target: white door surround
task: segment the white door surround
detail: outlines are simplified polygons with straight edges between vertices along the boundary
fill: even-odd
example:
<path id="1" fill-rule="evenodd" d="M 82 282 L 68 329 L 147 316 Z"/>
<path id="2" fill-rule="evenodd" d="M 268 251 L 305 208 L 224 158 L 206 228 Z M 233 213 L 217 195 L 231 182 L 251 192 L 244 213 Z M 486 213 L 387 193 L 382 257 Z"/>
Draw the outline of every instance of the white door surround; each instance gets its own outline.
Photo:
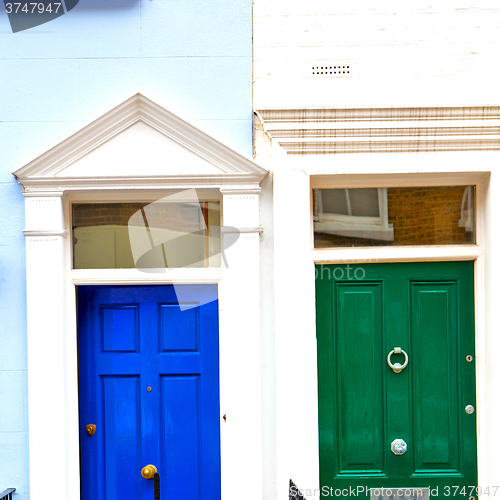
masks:
<path id="1" fill-rule="evenodd" d="M 84 128 L 13 173 L 23 187 L 26 210 L 26 246 L 27 272 L 29 440 L 30 452 L 30 488 L 32 499 L 41 500 L 53 498 L 53 484 L 58 484 L 59 495 L 67 500 L 80 500 L 76 320 L 76 284 L 219 283 L 222 499 L 254 499 L 254 493 L 262 489 L 261 385 L 259 255 L 259 202 L 260 182 L 269 173 L 250 159 L 239 154 L 140 94 L 136 94 Z M 71 270 L 71 204 L 75 202 L 154 201 L 172 192 L 196 187 L 201 196 L 221 199 L 224 225 L 236 228 L 242 235 L 231 247 L 228 240 L 239 238 L 234 232 L 223 233 L 228 268 L 180 269 L 163 269 L 156 273 L 142 273 L 136 269 Z M 250 476 L 253 482 L 253 488 L 242 488 Z M 244 340 L 246 355 L 243 359 L 239 354 Z"/>
<path id="2" fill-rule="evenodd" d="M 484 488 L 498 484 L 500 434 L 495 421 L 500 407 L 496 393 L 500 374 L 496 360 L 500 355 L 498 300 L 499 293 L 495 286 L 500 278 L 500 266 L 494 256 L 498 251 L 498 230 L 495 215 L 500 212 L 500 106 L 471 107 L 354 109 L 319 108 L 291 109 L 265 109 L 255 112 L 256 157 L 272 171 L 274 187 L 273 191 L 275 326 L 276 374 L 277 479 L 279 498 L 287 494 L 290 479 L 305 492 L 308 499 L 319 497 L 318 415 L 315 322 L 315 264 L 416 261 L 475 260 L 476 367 L 479 484 Z M 477 245 L 464 245 L 313 249 L 312 188 L 372 188 L 441 185 L 476 185 Z M 297 404 L 291 412 L 291 401 Z"/>

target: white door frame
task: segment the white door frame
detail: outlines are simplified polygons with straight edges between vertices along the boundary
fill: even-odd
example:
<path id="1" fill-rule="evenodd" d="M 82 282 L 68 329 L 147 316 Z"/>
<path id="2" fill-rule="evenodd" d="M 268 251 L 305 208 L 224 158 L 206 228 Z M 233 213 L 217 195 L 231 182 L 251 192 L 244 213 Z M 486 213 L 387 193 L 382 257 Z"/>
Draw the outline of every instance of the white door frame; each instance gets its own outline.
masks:
<path id="1" fill-rule="evenodd" d="M 261 229 L 259 225 L 259 202 L 260 184 L 267 171 L 141 95 L 137 94 L 14 173 L 24 189 L 26 214 L 26 251 L 30 476 L 30 495 L 37 500 L 51 500 L 55 483 L 60 496 L 68 500 L 80 500 L 76 299 L 75 286 L 85 284 L 102 284 L 215 283 L 219 285 L 220 382 L 222 499 L 231 500 L 235 497 L 251 500 L 262 487 L 261 374 L 260 331 L 259 246 Z M 221 236 L 225 241 L 227 268 L 185 269 L 167 269 L 157 273 L 143 273 L 136 269 L 72 270 L 71 204 L 75 202 L 103 202 L 160 199 L 175 190 L 193 188 L 220 197 L 223 216 L 222 225 L 235 228 Z M 149 125 L 156 140 L 158 131 L 207 162 L 207 170 L 220 173 L 190 173 L 188 164 L 178 165 L 179 171 L 162 175 L 147 175 L 147 164 L 134 173 L 122 176 L 108 170 L 113 166 L 102 163 L 102 177 L 64 176 L 64 169 L 69 166 L 78 172 L 78 161 L 139 121 Z M 255 488 L 241 488 L 251 477 Z M 245 357 L 241 357 L 241 343 L 245 345 Z"/>
<path id="2" fill-rule="evenodd" d="M 274 192 L 274 269 L 275 315 L 277 463 L 278 492 L 281 497 L 287 494 L 290 479 L 305 492 L 308 499 L 319 498 L 319 475 L 317 375 L 315 323 L 315 263 L 332 263 L 465 260 L 475 260 L 475 282 L 478 467 L 479 484 L 484 487 L 498 485 L 500 437 L 495 420 L 500 408 L 500 402 L 496 395 L 500 374 L 500 337 L 495 333 L 500 329 L 499 294 L 494 285 L 500 280 L 500 265 L 493 256 L 500 243 L 494 217 L 500 210 L 500 135 L 497 128 L 500 123 L 500 107 L 422 108 L 348 109 L 337 108 L 285 109 L 266 109 L 257 111 L 256 156 L 273 172 Z M 313 249 L 312 188 L 327 188 L 456 185 L 477 185 L 477 245 Z"/>
<path id="3" fill-rule="evenodd" d="M 490 177 L 488 173 L 455 173 L 452 177 L 428 174 L 414 175 L 403 174 L 394 176 L 368 175 L 325 176 L 320 179 L 307 175 L 302 169 L 294 169 L 275 177 L 276 190 L 275 205 L 278 210 L 274 223 L 275 229 L 276 253 L 286 247 L 281 235 L 287 231 L 284 220 L 280 218 L 278 205 L 288 207 L 287 220 L 299 220 L 299 213 L 308 212 L 308 220 L 294 226 L 296 243 L 293 256 L 289 246 L 287 255 L 275 261 L 276 319 L 276 346 L 278 454 L 278 478 L 282 493 L 290 478 L 310 498 L 319 498 L 318 406 L 317 388 L 314 285 L 316 264 L 356 264 L 381 262 L 417 262 L 470 260 L 475 261 L 476 388 L 477 400 L 474 404 L 477 414 L 479 485 L 492 485 L 491 461 L 496 459 L 496 451 L 492 445 L 488 422 L 491 417 L 492 387 L 488 373 L 494 365 L 494 355 L 491 348 L 495 338 L 489 322 L 494 311 L 486 309 L 488 286 L 488 260 L 485 256 L 485 219 L 489 217 L 487 196 Z M 312 188 L 333 188 L 382 186 L 387 187 L 457 185 L 476 185 L 477 233 L 477 245 L 460 245 L 358 248 L 313 249 Z M 297 289 L 301 289 L 300 317 L 294 314 L 295 309 L 284 305 L 294 300 Z M 300 405 L 295 413 L 290 411 L 290 401 L 280 398 L 285 393 Z M 283 202 L 282 196 L 294 192 L 293 208 Z M 293 261 L 294 288 L 290 290 L 288 273 Z"/>

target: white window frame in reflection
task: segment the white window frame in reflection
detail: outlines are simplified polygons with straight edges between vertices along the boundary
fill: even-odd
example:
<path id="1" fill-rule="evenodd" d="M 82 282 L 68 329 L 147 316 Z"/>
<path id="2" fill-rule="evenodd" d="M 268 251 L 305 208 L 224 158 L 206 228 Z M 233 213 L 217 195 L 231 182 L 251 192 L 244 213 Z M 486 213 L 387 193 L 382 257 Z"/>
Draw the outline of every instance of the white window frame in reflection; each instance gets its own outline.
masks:
<path id="1" fill-rule="evenodd" d="M 384 241 L 394 241 L 394 232 L 393 225 L 388 222 L 388 213 L 387 188 L 377 188 L 378 194 L 378 199 L 379 217 L 357 216 L 352 215 L 352 203 L 349 196 L 349 188 L 344 188 L 346 199 L 348 215 L 324 212 L 323 208 L 322 189 L 315 189 L 314 226 L 314 232 L 342 236 Z"/>
<path id="2" fill-rule="evenodd" d="M 474 213 L 475 209 L 474 198 L 474 186 L 466 186 L 464 190 L 461 207 L 461 216 L 459 222 L 459 227 L 464 227 L 466 232 L 470 232 L 474 231 L 475 224 L 474 223 Z"/>

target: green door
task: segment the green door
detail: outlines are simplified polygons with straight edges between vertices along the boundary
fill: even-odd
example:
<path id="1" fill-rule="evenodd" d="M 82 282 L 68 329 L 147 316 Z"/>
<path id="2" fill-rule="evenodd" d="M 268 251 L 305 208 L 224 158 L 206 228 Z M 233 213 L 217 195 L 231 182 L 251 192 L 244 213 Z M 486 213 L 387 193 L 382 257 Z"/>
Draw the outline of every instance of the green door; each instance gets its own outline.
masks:
<path id="1" fill-rule="evenodd" d="M 474 298 L 474 262 L 441 262 L 429 263 L 323 265 L 316 268 L 320 475 L 322 496 L 342 498 L 389 495 L 380 488 L 430 488 L 416 494 L 441 499 L 477 497 L 474 490 L 477 482 Z M 403 351 L 407 353 L 408 363 L 401 371 L 397 365 L 404 365 L 405 357 Z M 395 350 L 389 359 L 396 371 L 388 365 L 388 354 Z"/>

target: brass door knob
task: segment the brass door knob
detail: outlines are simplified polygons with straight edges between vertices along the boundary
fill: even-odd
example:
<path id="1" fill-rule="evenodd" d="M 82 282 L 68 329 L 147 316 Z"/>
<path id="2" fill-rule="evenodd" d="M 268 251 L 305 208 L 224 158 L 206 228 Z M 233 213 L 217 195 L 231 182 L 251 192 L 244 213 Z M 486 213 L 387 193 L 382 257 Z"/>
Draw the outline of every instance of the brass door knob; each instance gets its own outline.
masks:
<path id="1" fill-rule="evenodd" d="M 154 474 L 158 472 L 156 466 L 150 464 L 142 468 L 141 473 L 142 477 L 146 479 L 152 479 L 154 478 Z"/>

